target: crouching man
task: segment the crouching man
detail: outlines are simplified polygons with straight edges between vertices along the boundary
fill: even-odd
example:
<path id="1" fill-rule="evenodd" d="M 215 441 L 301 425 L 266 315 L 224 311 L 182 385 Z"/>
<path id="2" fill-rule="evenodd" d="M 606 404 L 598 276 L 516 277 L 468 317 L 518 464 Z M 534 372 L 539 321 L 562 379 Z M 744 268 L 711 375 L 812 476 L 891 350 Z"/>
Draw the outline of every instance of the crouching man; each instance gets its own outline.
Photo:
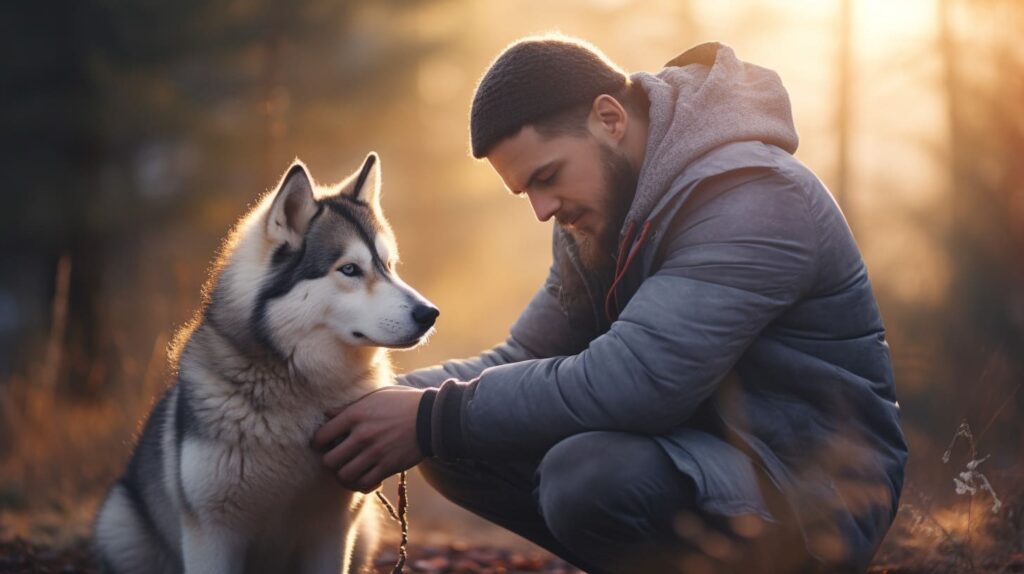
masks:
<path id="1" fill-rule="evenodd" d="M 528 198 L 539 221 L 555 220 L 551 273 L 514 325 L 506 342 L 476 357 L 406 374 L 398 384 L 367 396 L 326 423 L 315 436 L 320 447 L 346 437 L 322 457 L 343 485 L 368 492 L 389 475 L 418 464 L 427 481 L 454 503 L 527 538 L 589 572 L 745 572 L 864 571 L 895 515 L 906 458 L 885 331 L 859 250 L 836 202 L 814 174 L 793 157 L 798 142 L 787 94 L 775 72 L 738 60 L 730 48 L 715 43 L 699 45 L 673 59 L 659 72 L 627 75 L 591 46 L 563 36 L 520 40 L 502 52 L 482 78 L 473 100 L 470 131 L 473 156 L 488 160 L 511 193 Z"/>

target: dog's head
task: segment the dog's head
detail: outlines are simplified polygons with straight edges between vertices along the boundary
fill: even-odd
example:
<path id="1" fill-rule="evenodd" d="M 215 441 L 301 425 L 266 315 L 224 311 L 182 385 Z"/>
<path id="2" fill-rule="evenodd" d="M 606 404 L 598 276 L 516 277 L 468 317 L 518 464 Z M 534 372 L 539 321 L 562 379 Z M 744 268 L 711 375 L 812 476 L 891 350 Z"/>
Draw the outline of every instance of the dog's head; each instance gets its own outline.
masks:
<path id="1" fill-rule="evenodd" d="M 297 161 L 284 175 L 280 183 L 242 223 L 223 263 L 210 305 L 217 322 L 231 321 L 232 332 L 248 331 L 257 342 L 283 356 L 289 356 L 306 342 L 332 340 L 348 347 L 374 347 L 407 348 L 421 343 L 431 332 L 439 311 L 427 300 L 401 280 L 397 272 L 398 252 L 394 236 L 380 208 L 380 161 L 376 153 L 370 153 L 360 169 L 338 186 L 318 188 L 302 163 Z M 249 320 L 240 320 L 243 310 Z"/>

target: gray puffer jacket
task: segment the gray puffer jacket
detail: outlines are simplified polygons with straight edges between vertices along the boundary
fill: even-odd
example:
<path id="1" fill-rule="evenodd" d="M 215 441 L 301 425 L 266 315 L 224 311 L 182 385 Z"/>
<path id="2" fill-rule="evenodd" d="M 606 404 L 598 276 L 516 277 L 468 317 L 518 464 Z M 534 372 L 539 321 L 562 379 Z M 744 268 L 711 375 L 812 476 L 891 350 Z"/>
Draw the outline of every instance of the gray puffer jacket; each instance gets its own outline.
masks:
<path id="1" fill-rule="evenodd" d="M 555 227 L 554 262 L 548 279 L 513 326 L 507 342 L 477 357 L 407 374 L 399 382 L 416 387 L 441 387 L 432 397 L 430 445 L 436 457 L 496 459 L 536 457 L 567 436 L 595 429 L 650 434 L 697 487 L 699 504 L 707 512 L 729 515 L 752 512 L 774 519 L 756 485 L 755 465 L 760 467 L 783 494 L 801 527 L 810 552 L 833 570 L 863 571 L 894 518 L 908 452 L 900 428 L 889 352 L 882 322 L 862 258 L 841 212 L 825 186 L 792 155 L 798 145 L 787 94 L 775 73 L 737 60 L 729 47 L 706 43 L 679 56 L 658 74 L 634 74 L 651 102 L 648 144 L 636 195 L 621 236 L 620 279 L 607 291 L 581 275 L 572 238 Z M 571 301 L 583 293 L 585 319 Z"/>

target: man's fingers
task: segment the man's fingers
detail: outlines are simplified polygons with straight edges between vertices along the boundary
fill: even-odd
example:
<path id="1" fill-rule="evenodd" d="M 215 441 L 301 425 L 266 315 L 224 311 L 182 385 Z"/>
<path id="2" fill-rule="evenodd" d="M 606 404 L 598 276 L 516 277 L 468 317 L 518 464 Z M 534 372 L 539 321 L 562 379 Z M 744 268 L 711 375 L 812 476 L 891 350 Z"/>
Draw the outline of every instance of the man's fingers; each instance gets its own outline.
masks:
<path id="1" fill-rule="evenodd" d="M 322 462 L 324 466 L 333 470 L 337 470 L 346 465 L 368 446 L 362 442 L 358 436 L 350 435 L 343 440 L 322 456 Z"/>
<path id="2" fill-rule="evenodd" d="M 322 451 L 328 448 L 339 437 L 348 433 L 352 424 L 351 417 L 346 409 L 329 420 L 314 433 L 311 445 L 314 449 Z"/>
<path id="3" fill-rule="evenodd" d="M 380 489 L 382 486 L 382 482 L 377 483 L 369 486 L 361 486 L 353 490 L 366 494 L 369 494 L 375 491 Z"/>
<path id="4" fill-rule="evenodd" d="M 336 472 L 336 476 L 339 482 L 345 485 L 354 485 L 360 482 L 360 479 L 370 471 L 378 461 L 376 456 L 372 455 L 369 448 L 356 454 L 350 461 L 343 463 L 341 467 Z"/>
<path id="5" fill-rule="evenodd" d="M 383 480 L 388 476 L 388 472 L 381 466 L 377 465 L 356 482 L 354 490 L 367 494 L 376 490 L 381 487 Z"/>

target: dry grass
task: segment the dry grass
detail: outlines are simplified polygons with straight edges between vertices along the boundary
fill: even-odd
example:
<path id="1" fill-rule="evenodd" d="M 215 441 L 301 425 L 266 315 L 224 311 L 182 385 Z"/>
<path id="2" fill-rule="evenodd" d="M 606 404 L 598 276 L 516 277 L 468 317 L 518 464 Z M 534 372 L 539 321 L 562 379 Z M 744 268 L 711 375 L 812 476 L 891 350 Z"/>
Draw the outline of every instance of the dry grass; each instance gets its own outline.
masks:
<path id="1" fill-rule="evenodd" d="M 980 456 L 970 424 L 963 422 L 957 430 L 948 448 L 941 458 L 942 467 L 950 474 L 950 489 L 958 497 L 950 503 L 940 504 L 936 500 L 948 500 L 948 493 L 929 494 L 909 485 L 905 489 L 899 514 L 878 557 L 877 562 L 904 570 L 916 572 L 999 573 L 1024 571 L 1024 473 L 1018 469 L 1000 476 L 997 484 L 1010 485 L 1002 494 L 997 493 L 988 477 L 981 470 L 981 466 L 990 456 Z M 962 469 L 949 468 L 958 446 L 966 451 Z"/>
<path id="2" fill-rule="evenodd" d="M 88 534 L 99 499 L 113 480 L 126 459 L 143 413 L 152 400 L 136 396 L 112 396 L 84 402 L 61 399 L 49 389 L 14 379 L 8 383 L 2 406 L 8 432 L 12 431 L 7 451 L 0 461 L 0 535 L 7 537 L 16 535 L 49 543 L 69 543 Z"/>

